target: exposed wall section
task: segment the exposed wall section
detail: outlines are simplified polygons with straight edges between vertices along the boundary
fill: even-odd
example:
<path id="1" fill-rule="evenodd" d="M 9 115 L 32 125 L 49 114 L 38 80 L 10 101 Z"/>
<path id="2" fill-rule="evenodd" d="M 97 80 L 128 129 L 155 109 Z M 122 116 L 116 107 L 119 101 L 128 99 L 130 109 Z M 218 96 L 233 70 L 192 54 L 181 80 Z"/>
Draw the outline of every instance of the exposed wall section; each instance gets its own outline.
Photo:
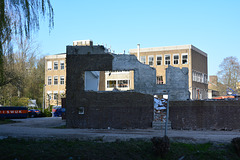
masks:
<path id="1" fill-rule="evenodd" d="M 166 81 L 167 83 L 165 87 L 167 89 L 169 93 L 169 97 L 171 101 L 175 100 L 186 100 L 190 99 L 190 93 L 188 89 L 188 68 L 182 68 L 182 69 L 170 66 L 168 66 L 168 68 L 166 70 Z M 158 91 L 160 87 L 158 84 Z"/>
<path id="2" fill-rule="evenodd" d="M 137 60 L 137 57 L 133 55 L 113 55 L 113 70 L 134 70 L 134 90 L 137 92 L 148 94 L 157 95 L 165 94 L 169 94 L 171 100 L 186 100 L 190 98 L 190 94 L 188 88 L 188 68 L 184 68 L 184 66 L 182 69 L 170 66 L 166 69 L 166 84 L 157 85 L 156 82 L 156 72 L 155 68 L 151 67 L 148 65 L 143 64 Z"/>
<path id="3" fill-rule="evenodd" d="M 148 94 L 153 94 L 154 91 L 156 86 L 156 70 L 153 68 L 138 61 L 136 56 L 132 55 L 113 55 L 114 58 L 112 63 L 113 69 L 114 70 L 134 70 L 134 90 L 137 92 Z"/>

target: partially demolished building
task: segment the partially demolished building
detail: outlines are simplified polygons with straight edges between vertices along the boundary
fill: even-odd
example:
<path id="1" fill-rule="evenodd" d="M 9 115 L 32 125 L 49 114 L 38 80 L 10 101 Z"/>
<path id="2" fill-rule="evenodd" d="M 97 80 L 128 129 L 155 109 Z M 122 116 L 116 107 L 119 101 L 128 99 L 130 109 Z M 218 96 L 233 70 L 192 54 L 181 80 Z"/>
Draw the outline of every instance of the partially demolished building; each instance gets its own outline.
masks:
<path id="1" fill-rule="evenodd" d="M 98 46 L 91 45 L 89 46 L 67 46 L 67 56 L 66 60 L 67 66 L 66 95 L 66 117 L 67 127 L 80 128 L 148 128 L 152 126 L 153 116 L 153 95 L 159 95 L 168 94 L 171 100 L 185 100 L 189 99 L 188 80 L 188 68 L 182 68 L 182 69 L 169 66 L 166 70 L 166 84 L 160 85 L 156 83 L 156 70 L 148 65 L 143 64 L 137 60 L 136 56 L 132 55 L 119 55 L 110 53 L 102 46 Z M 86 72 L 93 71 L 134 71 L 134 90 L 126 91 L 94 91 L 86 89 Z"/>

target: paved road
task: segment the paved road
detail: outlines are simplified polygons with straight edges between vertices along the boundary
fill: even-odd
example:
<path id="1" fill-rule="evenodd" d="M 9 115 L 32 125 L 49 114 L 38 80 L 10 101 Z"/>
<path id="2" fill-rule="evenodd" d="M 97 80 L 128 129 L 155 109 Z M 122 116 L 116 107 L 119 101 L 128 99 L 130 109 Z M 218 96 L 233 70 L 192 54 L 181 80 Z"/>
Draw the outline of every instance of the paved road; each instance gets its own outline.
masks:
<path id="1" fill-rule="evenodd" d="M 39 139 L 44 138 L 48 138 L 52 139 L 57 138 L 71 139 L 94 140 L 102 140 L 108 142 L 116 141 L 117 139 L 122 140 L 130 140 L 131 138 L 136 139 L 144 139 L 148 140 L 155 136 L 163 136 L 164 132 L 163 130 L 143 129 L 132 129 L 128 130 L 112 129 L 109 130 L 105 129 L 61 129 L 55 128 L 66 124 L 67 123 L 60 118 L 56 117 L 51 117 L 49 118 L 35 118 L 19 119 L 15 119 L 15 121 L 19 121 L 19 123 L 8 124 L 0 125 L 0 139 L 6 138 L 10 136 L 10 137 L 23 138 L 35 138 Z M 230 143 L 232 139 L 236 137 L 240 137 L 240 131 L 202 131 L 172 130 L 168 130 L 168 136 L 171 140 L 183 142 L 202 143 L 208 142 L 225 143 Z"/>

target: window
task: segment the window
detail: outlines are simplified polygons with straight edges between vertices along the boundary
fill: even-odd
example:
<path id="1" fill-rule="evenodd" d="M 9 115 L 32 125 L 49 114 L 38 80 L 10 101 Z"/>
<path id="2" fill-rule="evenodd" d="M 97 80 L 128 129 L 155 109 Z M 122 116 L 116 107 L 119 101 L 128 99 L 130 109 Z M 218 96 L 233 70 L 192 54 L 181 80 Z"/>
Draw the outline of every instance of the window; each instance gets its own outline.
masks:
<path id="1" fill-rule="evenodd" d="M 59 90 L 59 94 L 61 98 L 65 97 L 65 93 L 62 89 L 60 92 Z"/>
<path id="2" fill-rule="evenodd" d="M 154 57 L 153 56 L 149 56 L 148 59 L 148 64 L 152 66 L 154 62 Z"/>
<path id="3" fill-rule="evenodd" d="M 201 73 L 202 72 L 193 71 L 192 73 L 193 81 L 201 83 L 205 83 L 206 85 L 208 83 L 207 74 Z"/>
<path id="4" fill-rule="evenodd" d="M 188 64 L 188 54 L 182 54 L 182 64 Z"/>
<path id="5" fill-rule="evenodd" d="M 162 65 L 162 57 L 163 56 L 159 55 L 157 57 L 157 63 L 156 61 L 157 65 Z"/>
<path id="6" fill-rule="evenodd" d="M 141 56 L 140 58 L 140 62 L 144 64 L 146 64 L 146 56 Z"/>
<path id="7" fill-rule="evenodd" d="M 58 62 L 56 60 L 54 63 L 54 70 L 58 70 Z"/>
<path id="8" fill-rule="evenodd" d="M 175 64 L 179 64 L 179 55 L 173 55 L 173 63 Z"/>
<path id="9" fill-rule="evenodd" d="M 52 95 L 51 91 L 48 91 L 47 94 L 47 98 L 48 100 L 52 100 Z"/>
<path id="10" fill-rule="evenodd" d="M 108 80 L 107 83 L 107 88 L 112 88 L 116 87 L 116 81 L 114 80 Z"/>
<path id="11" fill-rule="evenodd" d="M 207 84 L 208 84 L 208 77 L 205 73 L 204 75 L 204 83 Z"/>
<path id="12" fill-rule="evenodd" d="M 54 93 L 54 97 L 53 95 L 54 100 L 57 100 L 58 98 L 58 92 L 56 90 Z"/>
<path id="13" fill-rule="evenodd" d="M 130 86 L 127 84 L 129 84 L 129 80 L 118 80 L 118 88 L 126 88 Z"/>
<path id="14" fill-rule="evenodd" d="M 54 76 L 54 85 L 57 85 L 58 83 L 58 76 Z"/>
<path id="15" fill-rule="evenodd" d="M 165 55 L 165 65 L 170 65 L 170 55 Z"/>
<path id="16" fill-rule="evenodd" d="M 197 76 L 195 71 L 192 72 L 193 76 L 193 81 L 197 81 Z"/>
<path id="17" fill-rule="evenodd" d="M 163 84 L 163 76 L 157 76 L 157 84 Z"/>
<path id="18" fill-rule="evenodd" d="M 52 77 L 50 76 L 48 76 L 48 85 L 51 85 L 52 83 Z"/>
<path id="19" fill-rule="evenodd" d="M 64 70 L 64 61 L 60 61 L 60 69 L 63 70 Z"/>
<path id="20" fill-rule="evenodd" d="M 52 61 L 47 61 L 47 64 L 48 70 L 52 70 Z"/>
<path id="21" fill-rule="evenodd" d="M 63 85 L 64 83 L 64 76 L 60 76 L 60 84 Z"/>

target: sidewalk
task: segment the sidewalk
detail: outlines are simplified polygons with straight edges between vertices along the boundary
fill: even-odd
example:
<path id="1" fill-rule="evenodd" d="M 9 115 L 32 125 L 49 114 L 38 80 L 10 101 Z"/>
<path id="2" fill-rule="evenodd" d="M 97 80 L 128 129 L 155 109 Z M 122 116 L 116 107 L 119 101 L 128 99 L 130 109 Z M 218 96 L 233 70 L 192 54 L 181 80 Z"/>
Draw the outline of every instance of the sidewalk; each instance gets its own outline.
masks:
<path id="1" fill-rule="evenodd" d="M 123 140 L 138 139 L 149 140 L 153 137 L 158 136 L 164 136 L 164 130 L 142 129 L 131 129 L 129 130 L 111 129 L 56 129 L 55 127 L 64 125 L 65 121 L 60 118 L 50 117 L 52 118 L 36 118 L 20 119 L 16 119 L 16 121 L 21 121 L 18 123 L 0 125 L 0 139 L 6 138 L 10 136 L 16 138 L 34 138 L 38 139 L 45 138 L 57 139 L 59 138 L 70 139 L 93 140 L 97 140 L 106 142 L 110 142 L 118 140 Z M 219 143 L 230 143 L 232 139 L 236 137 L 240 137 L 240 131 L 199 131 L 177 130 L 167 130 L 167 136 L 173 141 L 183 142 L 190 143 L 204 143 L 208 142 Z"/>

